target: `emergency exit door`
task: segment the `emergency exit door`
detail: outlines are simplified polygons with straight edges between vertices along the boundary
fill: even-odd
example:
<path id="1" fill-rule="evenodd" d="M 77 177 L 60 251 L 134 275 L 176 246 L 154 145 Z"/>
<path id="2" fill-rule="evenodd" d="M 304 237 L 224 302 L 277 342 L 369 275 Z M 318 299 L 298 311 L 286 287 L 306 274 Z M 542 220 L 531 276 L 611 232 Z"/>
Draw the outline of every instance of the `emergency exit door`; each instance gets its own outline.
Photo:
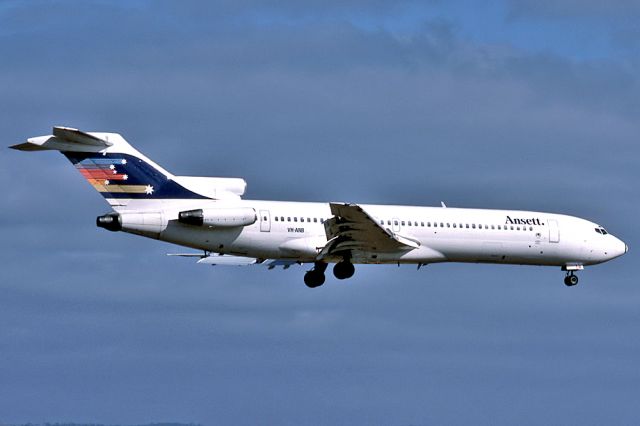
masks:
<path id="1" fill-rule="evenodd" d="M 260 210 L 259 214 L 260 216 L 260 231 L 263 232 L 270 232 L 271 225 L 271 221 L 270 212 L 267 210 Z"/>
<path id="2" fill-rule="evenodd" d="M 552 243 L 558 243 L 559 241 L 559 229 L 558 222 L 555 220 L 550 220 L 548 221 L 549 229 L 549 242 Z"/>

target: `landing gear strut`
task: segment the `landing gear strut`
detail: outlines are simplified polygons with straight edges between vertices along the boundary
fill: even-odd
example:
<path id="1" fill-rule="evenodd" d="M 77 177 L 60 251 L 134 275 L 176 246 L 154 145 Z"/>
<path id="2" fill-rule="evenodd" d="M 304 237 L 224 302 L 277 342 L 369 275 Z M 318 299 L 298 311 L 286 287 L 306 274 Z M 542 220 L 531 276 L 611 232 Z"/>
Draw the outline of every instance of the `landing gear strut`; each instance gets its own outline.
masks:
<path id="1" fill-rule="evenodd" d="M 335 277 L 341 280 L 349 278 L 353 276 L 355 272 L 354 266 L 349 260 L 344 260 L 334 265 L 333 272 Z"/>
<path id="2" fill-rule="evenodd" d="M 315 262 L 314 268 L 306 273 L 304 277 L 304 281 L 308 288 L 315 288 L 321 286 L 325 281 L 325 275 L 324 273 L 328 265 L 323 262 Z"/>
<path id="3" fill-rule="evenodd" d="M 576 274 L 575 276 L 573 271 L 568 271 L 564 279 L 564 284 L 567 286 L 573 286 L 577 285 L 579 280 L 577 275 Z"/>

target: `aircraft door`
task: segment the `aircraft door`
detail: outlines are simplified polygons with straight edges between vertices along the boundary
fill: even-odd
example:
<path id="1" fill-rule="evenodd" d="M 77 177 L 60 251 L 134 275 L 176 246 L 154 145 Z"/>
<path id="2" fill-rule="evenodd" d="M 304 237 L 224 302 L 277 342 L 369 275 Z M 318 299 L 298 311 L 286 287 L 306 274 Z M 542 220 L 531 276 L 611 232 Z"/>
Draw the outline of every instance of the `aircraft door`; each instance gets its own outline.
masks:
<path id="1" fill-rule="evenodd" d="M 260 231 L 263 232 L 270 232 L 271 225 L 271 221 L 270 212 L 267 210 L 260 210 L 259 214 L 260 216 Z"/>
<path id="2" fill-rule="evenodd" d="M 555 220 L 550 219 L 549 221 L 548 219 L 549 231 L 549 242 L 552 243 L 558 243 L 559 241 L 559 229 L 558 222 Z"/>
<path id="3" fill-rule="evenodd" d="M 399 232 L 400 230 L 400 222 L 398 218 L 393 218 L 392 221 L 392 230 L 395 232 Z"/>

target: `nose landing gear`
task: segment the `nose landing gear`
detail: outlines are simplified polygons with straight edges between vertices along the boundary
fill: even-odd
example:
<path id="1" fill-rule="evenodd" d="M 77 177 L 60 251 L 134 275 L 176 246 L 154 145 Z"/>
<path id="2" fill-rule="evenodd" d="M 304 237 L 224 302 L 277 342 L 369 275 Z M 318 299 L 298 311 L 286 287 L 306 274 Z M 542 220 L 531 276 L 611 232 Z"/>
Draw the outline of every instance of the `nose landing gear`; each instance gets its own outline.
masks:
<path id="1" fill-rule="evenodd" d="M 576 271 L 584 270 L 584 265 L 575 263 L 572 263 L 562 266 L 562 271 L 566 271 L 566 275 L 564 279 L 564 284 L 569 287 L 574 286 L 578 284 L 578 276 L 574 275 Z"/>
<path id="2" fill-rule="evenodd" d="M 567 286 L 573 286 L 577 285 L 579 280 L 577 275 L 576 274 L 575 276 L 573 271 L 568 271 L 564 279 L 564 284 Z"/>

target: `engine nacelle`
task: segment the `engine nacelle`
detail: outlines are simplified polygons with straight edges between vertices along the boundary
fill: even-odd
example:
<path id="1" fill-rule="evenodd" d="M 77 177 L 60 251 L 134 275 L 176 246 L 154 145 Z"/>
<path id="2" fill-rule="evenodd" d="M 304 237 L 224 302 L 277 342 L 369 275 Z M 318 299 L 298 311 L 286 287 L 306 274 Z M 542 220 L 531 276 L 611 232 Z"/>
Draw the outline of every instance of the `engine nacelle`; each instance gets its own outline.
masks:
<path id="1" fill-rule="evenodd" d="M 164 228 L 166 224 L 161 212 L 128 212 L 118 213 L 114 212 L 97 217 L 96 222 L 97 226 L 112 231 L 122 231 L 145 236 L 157 239 Z"/>
<path id="2" fill-rule="evenodd" d="M 178 220 L 181 223 L 197 226 L 205 226 L 221 228 L 226 228 L 248 226 L 254 224 L 257 220 L 257 216 L 256 212 L 253 208 L 245 207 L 239 207 L 235 208 L 225 208 L 199 209 L 184 211 L 179 213 Z"/>

